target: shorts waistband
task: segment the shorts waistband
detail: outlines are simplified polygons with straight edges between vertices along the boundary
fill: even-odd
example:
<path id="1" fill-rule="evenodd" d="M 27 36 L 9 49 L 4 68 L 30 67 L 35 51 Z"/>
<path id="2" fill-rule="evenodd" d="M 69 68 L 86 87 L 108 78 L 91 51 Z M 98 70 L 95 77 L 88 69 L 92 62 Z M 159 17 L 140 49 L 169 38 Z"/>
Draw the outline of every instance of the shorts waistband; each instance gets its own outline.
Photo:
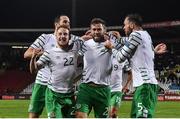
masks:
<path id="1" fill-rule="evenodd" d="M 93 87 L 109 87 L 106 85 L 98 84 L 92 83 L 94 82 L 90 82 L 86 84 Z"/>

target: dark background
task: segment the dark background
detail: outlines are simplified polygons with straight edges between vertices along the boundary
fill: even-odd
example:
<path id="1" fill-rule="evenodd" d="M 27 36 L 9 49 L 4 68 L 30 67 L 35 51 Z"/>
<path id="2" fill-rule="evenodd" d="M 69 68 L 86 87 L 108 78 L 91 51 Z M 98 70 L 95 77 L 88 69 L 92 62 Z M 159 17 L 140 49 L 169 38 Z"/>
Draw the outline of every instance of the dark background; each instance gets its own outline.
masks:
<path id="1" fill-rule="evenodd" d="M 0 43 L 3 44 L 4 42 L 8 44 L 16 42 L 23 43 L 32 43 L 40 34 L 45 31 L 39 32 L 24 32 L 23 29 L 36 29 L 45 28 L 53 30 L 53 24 L 55 16 L 59 14 L 64 14 L 69 16 L 71 21 L 71 28 L 89 27 L 89 24 L 92 18 L 96 17 L 100 17 L 106 21 L 108 26 L 122 26 L 123 22 L 125 16 L 130 13 L 139 13 L 144 18 L 144 23 L 148 23 L 159 22 L 180 20 L 180 13 L 179 0 L 0 0 L 0 30 L 1 28 L 0 37 Z M 175 27 L 164 28 L 154 29 L 146 29 L 149 31 L 153 38 L 158 39 L 175 38 L 180 37 L 180 30 L 179 25 Z M 78 35 L 82 35 L 85 31 L 81 32 L 74 32 Z M 18 32 L 14 32 L 13 29 L 22 29 Z M 3 30 L 5 29 L 12 29 L 8 32 Z"/>
<path id="2" fill-rule="evenodd" d="M 71 19 L 72 23 L 72 27 L 88 27 L 90 20 L 94 17 L 100 17 L 106 20 L 108 25 L 113 26 L 117 25 L 121 25 L 125 16 L 130 13 L 138 13 L 142 15 L 145 23 L 148 22 L 169 21 L 170 20 L 180 20 L 180 13 L 179 0 L 1 0 L 0 5 L 0 28 L 53 28 L 53 23 L 54 17 L 58 14 L 67 14 Z M 72 11 L 73 7 L 72 3 L 75 3 L 73 13 Z"/>

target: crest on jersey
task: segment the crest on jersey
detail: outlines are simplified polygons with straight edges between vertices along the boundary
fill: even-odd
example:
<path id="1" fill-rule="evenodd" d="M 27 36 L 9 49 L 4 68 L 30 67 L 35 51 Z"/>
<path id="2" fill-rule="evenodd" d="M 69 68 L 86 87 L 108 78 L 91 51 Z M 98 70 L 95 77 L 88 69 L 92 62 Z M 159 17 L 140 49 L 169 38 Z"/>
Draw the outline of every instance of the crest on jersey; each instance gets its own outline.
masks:
<path id="1" fill-rule="evenodd" d="M 31 111 L 33 109 L 33 105 L 31 103 L 29 106 L 29 109 L 27 110 Z"/>
<path id="2" fill-rule="evenodd" d="M 81 108 L 81 104 L 76 104 L 76 109 L 80 109 Z"/>
<path id="3" fill-rule="evenodd" d="M 56 56 L 56 59 L 60 59 L 60 56 Z"/>
<path id="4" fill-rule="evenodd" d="M 104 48 L 100 50 L 100 52 L 104 52 L 104 53 L 108 51 L 108 49 Z"/>
<path id="5" fill-rule="evenodd" d="M 55 47 L 55 45 L 53 44 L 51 44 L 51 47 Z"/>
<path id="6" fill-rule="evenodd" d="M 53 118 L 55 118 L 56 117 L 55 112 L 50 112 L 49 114 L 48 112 L 48 117 Z"/>

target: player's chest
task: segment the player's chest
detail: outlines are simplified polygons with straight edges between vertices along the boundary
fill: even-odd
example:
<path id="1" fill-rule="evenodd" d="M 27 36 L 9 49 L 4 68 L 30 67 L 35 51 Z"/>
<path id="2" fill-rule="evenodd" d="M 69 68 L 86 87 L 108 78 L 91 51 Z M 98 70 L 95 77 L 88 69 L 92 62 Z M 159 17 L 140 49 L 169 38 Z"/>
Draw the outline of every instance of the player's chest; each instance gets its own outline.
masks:
<path id="1" fill-rule="evenodd" d="M 75 65 L 75 64 L 77 61 L 77 55 L 73 52 L 69 52 L 71 53 L 57 53 L 56 55 L 52 56 L 52 65 L 57 66 L 55 67 L 59 66 L 57 67 L 63 67 Z"/>
<path id="2" fill-rule="evenodd" d="M 58 45 L 57 44 L 55 40 L 52 40 L 47 43 L 46 44 L 44 47 L 44 50 L 49 50 L 54 48 Z"/>

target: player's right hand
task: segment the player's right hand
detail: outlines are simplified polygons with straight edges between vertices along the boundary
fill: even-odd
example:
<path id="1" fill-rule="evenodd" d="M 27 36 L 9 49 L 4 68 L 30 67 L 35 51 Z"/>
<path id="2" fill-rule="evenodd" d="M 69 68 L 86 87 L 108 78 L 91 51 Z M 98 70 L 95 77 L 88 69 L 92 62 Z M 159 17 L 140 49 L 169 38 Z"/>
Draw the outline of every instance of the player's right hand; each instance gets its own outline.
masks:
<path id="1" fill-rule="evenodd" d="M 126 87 L 125 86 L 122 90 L 123 93 L 125 94 L 129 92 L 129 89 Z"/>
<path id="2" fill-rule="evenodd" d="M 109 31 L 109 33 L 113 35 L 118 39 L 120 39 L 121 36 L 119 32 L 117 31 Z"/>
<path id="3" fill-rule="evenodd" d="M 88 35 L 85 35 L 81 36 L 81 40 L 82 38 L 85 42 L 86 41 L 90 39 L 92 39 L 92 36 Z"/>
<path id="4" fill-rule="evenodd" d="M 156 54 L 162 54 L 167 52 L 167 48 L 166 44 L 162 43 L 158 44 L 154 49 L 154 50 Z"/>
<path id="5" fill-rule="evenodd" d="M 43 53 L 42 49 L 35 49 L 35 54 L 38 56 L 36 57 L 40 57 Z"/>
<path id="6" fill-rule="evenodd" d="M 107 49 L 111 49 L 114 48 L 114 47 L 111 41 L 110 40 L 106 40 L 104 45 Z"/>
<path id="7" fill-rule="evenodd" d="M 32 58 L 34 58 L 38 56 L 38 52 L 39 53 L 42 51 L 39 49 L 33 49 L 32 54 Z"/>

